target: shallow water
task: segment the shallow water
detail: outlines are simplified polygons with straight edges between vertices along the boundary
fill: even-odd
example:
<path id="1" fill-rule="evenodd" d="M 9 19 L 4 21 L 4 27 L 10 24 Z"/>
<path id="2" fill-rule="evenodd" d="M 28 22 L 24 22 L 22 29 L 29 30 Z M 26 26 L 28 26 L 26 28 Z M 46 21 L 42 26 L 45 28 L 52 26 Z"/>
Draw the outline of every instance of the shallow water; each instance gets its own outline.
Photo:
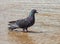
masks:
<path id="1" fill-rule="evenodd" d="M 46 0 L 39 0 L 36 2 L 35 0 L 29 1 L 31 0 L 26 1 L 26 0 L 25 1 L 21 0 L 12 0 L 14 1 L 10 0 L 7 0 L 3 1 L 5 0 L 0 0 L 0 44 L 60 44 L 60 0 L 56 1 L 58 0 L 48 0 L 50 1 Z M 35 16 L 36 20 L 34 21 L 36 21 L 34 25 L 32 27 L 28 28 L 29 32 L 22 32 L 22 29 L 15 29 L 18 31 L 13 30 L 15 31 L 9 31 L 8 28 L 8 22 L 14 20 L 26 18 L 29 14 L 29 13 L 31 10 L 32 9 L 37 9 L 38 12 Z"/>

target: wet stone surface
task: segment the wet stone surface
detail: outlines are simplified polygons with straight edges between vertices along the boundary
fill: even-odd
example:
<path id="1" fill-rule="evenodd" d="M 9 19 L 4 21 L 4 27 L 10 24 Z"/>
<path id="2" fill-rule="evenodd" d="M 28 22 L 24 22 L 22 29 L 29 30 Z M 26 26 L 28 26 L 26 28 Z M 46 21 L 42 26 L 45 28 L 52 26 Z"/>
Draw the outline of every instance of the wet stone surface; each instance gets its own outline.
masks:
<path id="1" fill-rule="evenodd" d="M 31 1 L 27 1 L 25 0 L 25 2 L 21 0 L 22 1 L 17 0 L 11 1 L 5 0 L 7 1 L 2 1 L 0 0 L 1 1 L 0 8 L 0 44 L 60 44 L 60 5 L 58 0 L 58 4 L 57 1 L 55 2 L 51 0 L 52 1 L 45 2 L 48 0 L 44 1 L 45 0 L 41 1 L 43 0 L 39 1 L 38 0 L 38 4 L 35 0 Z M 35 19 L 36 17 L 35 21 L 36 21 L 34 25 L 32 27 L 28 28 L 29 32 L 22 32 L 22 29 L 17 29 L 13 31 L 9 31 L 8 28 L 8 22 L 10 21 L 14 21 L 14 20 L 26 18 L 29 14 L 30 10 L 34 8 L 35 10 L 36 8 L 39 13 L 35 15 Z"/>

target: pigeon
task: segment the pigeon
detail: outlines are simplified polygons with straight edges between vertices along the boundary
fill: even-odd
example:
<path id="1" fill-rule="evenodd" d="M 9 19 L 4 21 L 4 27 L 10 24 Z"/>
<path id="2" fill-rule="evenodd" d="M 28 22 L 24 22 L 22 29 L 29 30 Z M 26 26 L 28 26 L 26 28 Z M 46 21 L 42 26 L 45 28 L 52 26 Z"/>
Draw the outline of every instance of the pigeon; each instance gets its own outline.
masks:
<path id="1" fill-rule="evenodd" d="M 21 19 L 14 21 L 9 21 L 9 24 L 7 24 L 11 27 L 7 27 L 12 30 L 13 30 L 17 28 L 22 28 L 24 33 L 26 29 L 26 32 L 28 32 L 28 27 L 31 27 L 35 22 L 35 13 L 38 13 L 36 9 L 32 9 L 28 17 L 23 19 Z"/>

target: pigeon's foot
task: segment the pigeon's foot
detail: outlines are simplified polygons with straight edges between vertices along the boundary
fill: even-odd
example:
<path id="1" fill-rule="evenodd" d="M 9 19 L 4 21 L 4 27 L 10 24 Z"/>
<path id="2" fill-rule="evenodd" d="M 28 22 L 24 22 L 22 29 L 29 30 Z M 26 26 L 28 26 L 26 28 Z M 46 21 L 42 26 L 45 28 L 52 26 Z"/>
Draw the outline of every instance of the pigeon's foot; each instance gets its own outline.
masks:
<path id="1" fill-rule="evenodd" d="M 23 32 L 28 32 L 28 30 L 24 29 L 23 28 Z"/>
<path id="2" fill-rule="evenodd" d="M 26 32 L 29 32 L 27 29 Z"/>
<path id="3" fill-rule="evenodd" d="M 23 32 L 25 32 L 25 29 L 23 29 Z"/>
<path id="4" fill-rule="evenodd" d="M 26 32 L 28 32 L 28 29 L 26 27 Z"/>

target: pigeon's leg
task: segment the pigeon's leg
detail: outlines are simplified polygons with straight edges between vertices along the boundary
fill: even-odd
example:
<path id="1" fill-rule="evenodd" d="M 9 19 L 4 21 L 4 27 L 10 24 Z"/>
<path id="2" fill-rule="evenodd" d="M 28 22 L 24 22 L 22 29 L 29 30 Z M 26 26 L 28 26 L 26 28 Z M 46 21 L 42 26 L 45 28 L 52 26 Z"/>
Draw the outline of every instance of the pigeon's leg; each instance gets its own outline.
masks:
<path id="1" fill-rule="evenodd" d="M 23 27 L 23 32 L 25 32 L 25 29 Z"/>
<path id="2" fill-rule="evenodd" d="M 26 28 L 27 33 L 28 31 L 28 29 Z"/>

